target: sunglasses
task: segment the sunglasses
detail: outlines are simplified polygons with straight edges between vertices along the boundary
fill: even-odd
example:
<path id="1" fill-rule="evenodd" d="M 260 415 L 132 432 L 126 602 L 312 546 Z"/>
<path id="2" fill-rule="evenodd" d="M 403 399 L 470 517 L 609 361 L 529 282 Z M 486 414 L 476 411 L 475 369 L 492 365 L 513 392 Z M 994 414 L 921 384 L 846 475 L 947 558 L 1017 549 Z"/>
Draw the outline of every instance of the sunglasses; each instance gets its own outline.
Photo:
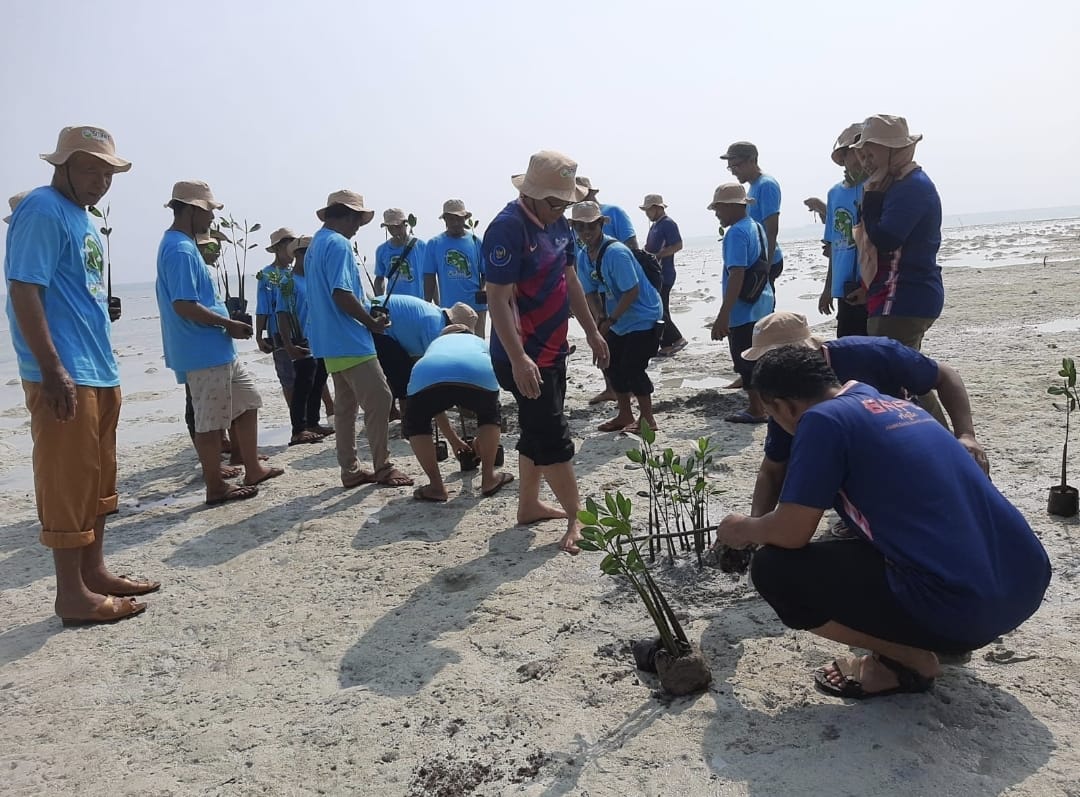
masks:
<path id="1" fill-rule="evenodd" d="M 746 159 L 739 159 L 737 160 L 730 160 L 727 167 L 728 171 L 734 172 L 738 167 L 740 167 L 747 162 Z"/>
<path id="2" fill-rule="evenodd" d="M 573 204 L 572 202 L 567 202 L 556 199 L 554 200 L 550 197 L 545 197 L 543 200 L 552 211 L 557 212 L 563 212 Z"/>

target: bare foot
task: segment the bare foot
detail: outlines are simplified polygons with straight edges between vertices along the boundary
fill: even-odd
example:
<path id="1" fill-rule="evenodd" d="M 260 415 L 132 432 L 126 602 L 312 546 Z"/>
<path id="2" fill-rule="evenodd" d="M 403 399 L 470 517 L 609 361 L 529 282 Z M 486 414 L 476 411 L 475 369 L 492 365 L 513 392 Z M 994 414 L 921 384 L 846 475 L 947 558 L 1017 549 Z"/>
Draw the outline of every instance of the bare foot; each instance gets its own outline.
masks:
<path id="1" fill-rule="evenodd" d="M 122 596 L 131 596 L 147 594 L 155 591 L 160 588 L 160 582 L 123 575 L 119 576 L 114 575 L 106 570 L 101 570 L 91 573 L 83 573 L 83 582 L 91 592 L 103 595 Z"/>
<path id="2" fill-rule="evenodd" d="M 626 427 L 632 425 L 635 421 L 633 416 L 624 417 L 619 415 L 597 426 L 597 430 L 603 432 L 610 432 L 621 431 Z"/>
<path id="3" fill-rule="evenodd" d="M 588 400 L 588 404 L 591 405 L 616 401 L 616 397 L 613 391 L 605 390 Z"/>
<path id="4" fill-rule="evenodd" d="M 273 478 L 283 475 L 284 470 L 276 467 L 265 467 L 260 462 L 256 468 L 245 468 L 245 475 L 244 482 L 245 486 L 254 486 Z"/>
<path id="5" fill-rule="evenodd" d="M 560 550 L 574 556 L 580 554 L 580 549 L 576 544 L 582 537 L 578 526 L 575 522 L 562 538 L 559 545 Z"/>
<path id="6" fill-rule="evenodd" d="M 569 516 L 561 509 L 539 501 L 534 505 L 524 507 L 519 505 L 517 515 L 517 523 L 520 525 L 527 525 L 538 522 L 551 519 L 565 519 Z"/>

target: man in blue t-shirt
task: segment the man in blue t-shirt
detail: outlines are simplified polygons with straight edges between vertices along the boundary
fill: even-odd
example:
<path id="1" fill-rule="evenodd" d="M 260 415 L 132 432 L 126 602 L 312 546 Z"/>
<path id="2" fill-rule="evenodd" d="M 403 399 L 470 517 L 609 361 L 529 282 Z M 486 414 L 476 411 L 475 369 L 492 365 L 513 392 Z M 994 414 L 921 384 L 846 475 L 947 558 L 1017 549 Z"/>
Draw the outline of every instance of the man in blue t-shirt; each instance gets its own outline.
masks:
<path id="1" fill-rule="evenodd" d="M 687 346 L 688 342 L 673 321 L 670 311 L 670 294 L 676 279 L 674 255 L 683 249 L 683 243 L 678 226 L 667 214 L 663 197 L 659 194 L 647 194 L 640 208 L 645 212 L 650 222 L 645 248 L 646 251 L 654 255 L 661 264 L 663 280 L 661 291 L 664 325 L 659 352 L 660 356 L 672 356 Z"/>
<path id="2" fill-rule="evenodd" d="M 783 270 L 783 253 L 777 241 L 781 203 L 780 185 L 775 178 L 763 172 L 758 164 L 758 148 L 750 142 L 742 141 L 731 144 L 721 158 L 727 161 L 727 168 L 739 182 L 747 184 L 747 194 L 751 201 L 748 209 L 750 217 L 763 227 L 767 243 L 767 260 L 771 264 L 770 281 L 773 285 Z"/>
<path id="3" fill-rule="evenodd" d="M 520 438 L 518 442 L 520 483 L 517 520 L 524 524 L 551 518 L 566 518 L 568 527 L 559 547 L 570 554 L 579 554 L 580 524 L 577 518 L 580 501 L 573 465 L 574 446 L 565 415 L 567 336 L 570 309 L 585 331 L 595 362 L 602 368 L 608 366 L 608 345 L 596 327 L 575 270 L 574 238 L 564 215 L 566 209 L 583 198 L 586 192 L 574 182 L 577 163 L 559 152 L 542 151 L 531 156 L 527 173 L 510 178 L 520 197 L 506 205 L 487 228 L 482 247 L 487 272 L 489 308 L 492 322 L 491 356 L 499 384 L 514 395 L 519 411 Z M 539 500 L 540 480 L 546 479 L 561 505 L 561 510 Z"/>
<path id="4" fill-rule="evenodd" d="M 283 474 L 283 470 L 260 462 L 257 449 L 258 411 L 262 402 L 253 378 L 237 358 L 233 339 L 248 339 L 253 335 L 250 325 L 231 319 L 216 289 L 212 275 L 197 248 L 196 237 L 208 233 L 215 211 L 222 208 L 205 182 L 182 181 L 175 184 L 167 207 L 173 211 L 173 223 L 164 235 L 158 250 L 156 288 L 165 362 L 189 388 L 194 412 L 194 442 L 202 467 L 208 506 L 252 498 L 259 492 L 256 485 Z M 222 431 L 232 429 L 231 442 L 239 451 L 244 464 L 244 486 L 228 485 L 222 474 L 220 459 Z"/>
<path id="5" fill-rule="evenodd" d="M 804 315 L 788 312 L 775 312 L 760 320 L 754 327 L 751 345 L 741 356 L 752 365 L 768 351 L 784 346 L 797 345 L 818 351 L 842 382 L 859 381 L 897 399 L 908 399 L 936 389 L 952 422 L 954 435 L 985 473 L 989 474 L 989 463 L 985 451 L 975 436 L 969 397 L 959 373 L 945 363 L 939 363 L 889 338 L 853 336 L 825 342 L 811 334 Z M 793 438 L 772 418 L 768 422 L 763 458 L 755 484 L 752 502 L 751 516 L 760 516 L 775 508 L 787 471 Z"/>
<path id="6" fill-rule="evenodd" d="M 844 179 L 829 190 L 825 210 L 823 242 L 829 263 L 824 285 L 819 302 L 819 312 L 826 316 L 833 312 L 833 300 L 836 300 L 837 337 L 867 335 L 867 316 L 865 300 L 860 285 L 859 265 L 853 230 L 860 219 L 864 176 L 860 158 L 852 146 L 859 138 L 863 126 L 859 123 L 850 126 L 841 133 L 834 145 L 831 157 L 833 161 L 844 169 Z"/>
<path id="7" fill-rule="evenodd" d="M 870 656 L 840 657 L 815 673 L 815 684 L 827 694 L 857 699 L 930 689 L 942 670 L 935 652 L 960 653 L 982 647 L 1026 621 L 1040 606 L 1052 572 L 1046 552 L 1022 515 L 995 487 L 956 439 L 920 407 L 852 381 L 842 386 L 828 364 L 813 349 L 788 345 L 763 354 L 751 377 L 770 414 L 794 439 L 788 472 L 777 509 L 759 517 L 728 515 L 716 530 L 718 543 L 736 548 L 759 545 L 752 562 L 752 583 L 785 625 L 840 643 L 869 650 Z M 843 514 L 856 532 L 857 540 L 810 542 L 825 510 L 831 506 Z"/>
<path id="8" fill-rule="evenodd" d="M 484 290 L 485 282 L 481 241 L 466 224 L 473 214 L 466 209 L 464 200 L 450 199 L 443 203 L 442 219 L 447 230 L 426 242 L 424 268 L 424 299 L 447 309 L 458 303 L 471 307 L 477 315 L 475 334 L 482 338 L 486 336 L 487 305 Z"/>
<path id="9" fill-rule="evenodd" d="M 384 211 L 381 225 L 389 235 L 389 239 L 377 247 L 376 254 L 374 289 L 376 295 L 395 294 L 407 294 L 423 299 L 425 295 L 423 272 L 425 261 L 425 242 L 413 235 L 408 215 L 401 208 L 391 208 Z"/>
<path id="10" fill-rule="evenodd" d="M 4 262 L 9 326 L 30 419 L 36 504 L 41 525 L 40 541 L 52 551 L 56 577 L 55 611 L 65 625 L 116 621 L 143 612 L 147 606 L 133 597 L 157 590 L 159 582 L 113 575 L 102 557 L 106 517 L 117 511 L 116 474 L 116 430 L 121 404 L 118 364 L 112 350 L 108 298 L 104 277 L 106 264 L 96 227 L 86 209 L 97 205 L 108 191 L 114 174 L 129 171 L 131 164 L 117 156 L 112 136 L 100 127 L 65 127 L 60 133 L 55 151 L 40 157 L 54 167 L 51 185 L 36 188 L 11 207 Z"/>
<path id="11" fill-rule="evenodd" d="M 287 405 L 291 405 L 295 375 L 291 359 L 284 347 L 284 341 L 279 333 L 276 315 L 278 311 L 275 303 L 278 296 L 278 287 L 288 275 L 292 262 L 290 247 L 297 237 L 291 229 L 283 227 L 272 232 L 266 251 L 274 255 L 274 261 L 260 270 L 256 276 L 257 284 L 256 319 L 255 338 L 260 351 L 272 354 L 276 372 Z"/>
<path id="12" fill-rule="evenodd" d="M 722 242 L 723 252 L 722 303 L 711 330 L 712 340 L 719 341 L 727 338 L 734 369 L 741 379 L 740 385 L 747 393 L 749 404 L 748 409 L 724 418 L 727 422 L 756 424 L 767 422 L 762 404 L 748 382 L 752 366 L 743 359 L 742 352 L 749 347 L 755 323 L 774 309 L 773 285 L 766 281 L 758 296 L 752 300 L 742 298 L 744 282 L 751 277 L 750 271 L 761 260 L 766 249 L 764 233 L 760 225 L 748 216 L 748 205 L 753 203 L 739 183 L 728 183 L 717 187 L 708 209 L 714 213 L 726 231 Z"/>
<path id="13" fill-rule="evenodd" d="M 615 205 L 599 203 L 597 199 L 599 189 L 593 186 L 589 177 L 577 176 L 576 181 L 579 186 L 585 188 L 587 192 L 584 201 L 596 202 L 606 220 L 603 227 L 603 235 L 612 238 L 633 250 L 639 249 L 635 228 L 628 214 L 620 207 Z"/>

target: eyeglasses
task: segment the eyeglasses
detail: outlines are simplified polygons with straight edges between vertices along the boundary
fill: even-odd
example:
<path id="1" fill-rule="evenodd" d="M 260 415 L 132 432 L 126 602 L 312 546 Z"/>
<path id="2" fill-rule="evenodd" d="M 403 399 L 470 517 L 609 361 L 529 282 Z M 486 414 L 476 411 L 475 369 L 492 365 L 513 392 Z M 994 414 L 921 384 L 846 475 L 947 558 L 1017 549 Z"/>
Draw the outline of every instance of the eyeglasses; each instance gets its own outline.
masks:
<path id="1" fill-rule="evenodd" d="M 563 212 L 573 204 L 572 202 L 567 202 L 560 200 L 554 200 L 550 197 L 545 197 L 543 200 L 552 211 L 557 212 Z"/>
<path id="2" fill-rule="evenodd" d="M 746 159 L 740 159 L 736 160 L 729 160 L 727 170 L 734 173 L 736 169 L 746 163 Z"/>

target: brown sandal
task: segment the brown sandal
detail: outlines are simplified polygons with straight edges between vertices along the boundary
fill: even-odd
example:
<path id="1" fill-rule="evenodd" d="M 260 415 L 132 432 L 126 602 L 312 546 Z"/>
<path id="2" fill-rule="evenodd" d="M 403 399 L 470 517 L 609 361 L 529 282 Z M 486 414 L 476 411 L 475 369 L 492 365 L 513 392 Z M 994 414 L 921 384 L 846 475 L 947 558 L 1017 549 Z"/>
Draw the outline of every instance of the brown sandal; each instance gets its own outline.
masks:
<path id="1" fill-rule="evenodd" d="M 414 480 L 403 473 L 391 465 L 386 465 L 376 473 L 376 483 L 382 486 L 395 487 L 414 486 Z"/>
<path id="2" fill-rule="evenodd" d="M 113 623 L 141 613 L 146 610 L 148 604 L 136 602 L 133 597 L 119 597 L 109 596 L 98 606 L 93 615 L 79 618 L 70 618 L 60 617 L 64 627 L 75 627 L 91 625 Z"/>

